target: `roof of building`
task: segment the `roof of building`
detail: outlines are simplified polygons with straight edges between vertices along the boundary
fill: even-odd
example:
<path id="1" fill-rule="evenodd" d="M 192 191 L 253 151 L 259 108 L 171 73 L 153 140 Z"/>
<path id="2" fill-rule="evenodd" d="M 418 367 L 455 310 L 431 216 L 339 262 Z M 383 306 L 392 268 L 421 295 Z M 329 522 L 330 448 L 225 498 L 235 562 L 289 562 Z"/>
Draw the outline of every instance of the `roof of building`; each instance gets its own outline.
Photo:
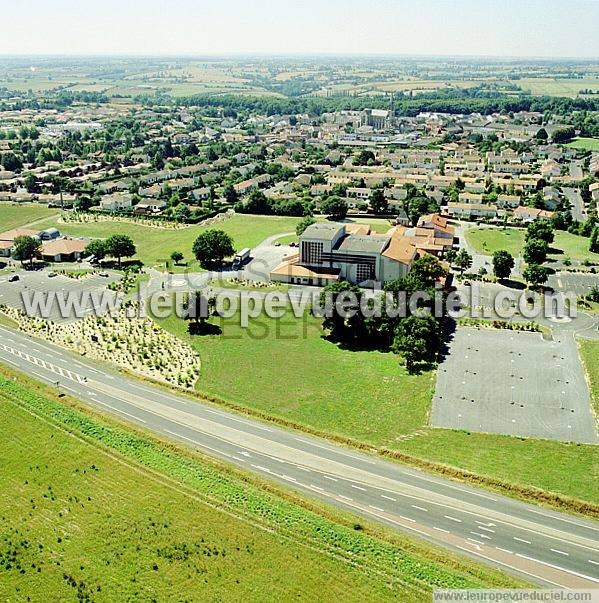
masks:
<path id="1" fill-rule="evenodd" d="M 339 231 L 346 228 L 343 224 L 335 223 L 318 222 L 307 227 L 302 236 L 303 237 L 311 239 L 315 239 L 331 241 L 338 235 Z"/>
<path id="2" fill-rule="evenodd" d="M 409 265 L 417 256 L 417 249 L 406 240 L 392 237 L 390 240 L 389 244 L 382 255 L 388 258 L 392 259 L 401 263 Z"/>
<path id="3" fill-rule="evenodd" d="M 339 280 L 339 270 L 334 268 L 328 268 L 320 270 L 313 268 L 309 268 L 305 266 L 298 264 L 298 256 L 294 255 L 284 261 L 271 271 L 271 275 L 279 275 L 292 277 L 315 278 L 321 278 L 332 280 Z"/>
<path id="4" fill-rule="evenodd" d="M 359 235 L 349 235 L 344 238 L 336 251 L 356 253 L 382 253 L 391 238 L 383 236 Z"/>
<path id="5" fill-rule="evenodd" d="M 37 231 L 28 229 L 20 229 L 16 228 L 18 229 L 13 229 L 0 234 L 0 240 L 5 241 L 14 241 L 17 237 L 22 236 L 30 236 L 32 237 L 39 236 L 40 232 L 41 231 Z"/>
<path id="6" fill-rule="evenodd" d="M 47 242 L 42 244 L 42 255 L 46 256 L 69 255 L 75 253 L 82 253 L 89 242 L 81 239 L 72 239 L 62 238 L 56 240 Z"/>
<path id="7" fill-rule="evenodd" d="M 353 223 L 345 225 L 345 230 L 347 234 L 358 235 L 371 235 L 372 231 L 370 226 L 366 224 Z"/>

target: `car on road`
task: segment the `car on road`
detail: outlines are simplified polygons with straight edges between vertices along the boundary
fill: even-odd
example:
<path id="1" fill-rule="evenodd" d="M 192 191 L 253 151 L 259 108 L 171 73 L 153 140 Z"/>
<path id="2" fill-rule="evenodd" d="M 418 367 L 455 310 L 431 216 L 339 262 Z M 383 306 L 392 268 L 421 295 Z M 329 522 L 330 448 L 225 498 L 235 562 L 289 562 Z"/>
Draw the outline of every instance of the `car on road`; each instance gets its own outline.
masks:
<path id="1" fill-rule="evenodd" d="M 8 278 L 8 282 L 15 282 L 20 280 L 20 279 L 19 275 L 14 274 L 16 275 L 12 275 Z"/>
<path id="2" fill-rule="evenodd" d="M 55 272 L 51 272 L 49 273 L 48 274 L 48 278 L 53 278 L 57 276 L 57 273 Z"/>
<path id="3" fill-rule="evenodd" d="M 99 275 L 101 277 L 109 277 L 109 274 L 106 272 L 100 272 Z"/>

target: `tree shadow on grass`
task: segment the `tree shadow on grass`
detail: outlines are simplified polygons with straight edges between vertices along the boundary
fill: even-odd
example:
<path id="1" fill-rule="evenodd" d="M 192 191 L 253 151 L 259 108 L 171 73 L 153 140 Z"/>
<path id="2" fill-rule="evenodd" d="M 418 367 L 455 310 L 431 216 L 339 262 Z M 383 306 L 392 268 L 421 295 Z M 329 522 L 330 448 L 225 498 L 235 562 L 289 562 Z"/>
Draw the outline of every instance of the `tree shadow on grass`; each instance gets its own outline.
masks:
<path id="1" fill-rule="evenodd" d="M 203 336 L 212 335 L 218 335 L 222 334 L 222 329 L 219 325 L 208 322 L 197 322 L 193 321 L 188 323 L 188 333 L 191 335 Z"/>
<path id="2" fill-rule="evenodd" d="M 498 283 L 503 286 L 513 289 L 522 290 L 526 289 L 526 284 L 509 278 L 505 278 L 507 279 L 498 279 Z"/>

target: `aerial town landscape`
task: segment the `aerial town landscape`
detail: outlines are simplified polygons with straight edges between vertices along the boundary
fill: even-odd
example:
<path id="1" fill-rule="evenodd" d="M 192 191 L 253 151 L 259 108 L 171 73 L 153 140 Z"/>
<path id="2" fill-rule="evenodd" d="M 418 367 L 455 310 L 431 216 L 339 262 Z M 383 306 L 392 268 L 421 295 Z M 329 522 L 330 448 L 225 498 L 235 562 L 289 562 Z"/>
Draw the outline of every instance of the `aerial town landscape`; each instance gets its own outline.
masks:
<path id="1" fill-rule="evenodd" d="M 231 53 L 121 47 L 57 46 L 54 52 L 11 33 L 0 48 L 0 601 L 293 601 L 599 600 L 599 45 L 591 33 L 599 22 L 597 4 L 579 0 L 590 21 L 578 34 L 587 51 L 562 52 L 558 35 L 542 54 L 534 45 L 478 54 L 452 40 L 454 52 L 415 50 L 307 52 L 300 48 L 231 47 Z M 551 3 L 543 27 L 563 13 Z"/>

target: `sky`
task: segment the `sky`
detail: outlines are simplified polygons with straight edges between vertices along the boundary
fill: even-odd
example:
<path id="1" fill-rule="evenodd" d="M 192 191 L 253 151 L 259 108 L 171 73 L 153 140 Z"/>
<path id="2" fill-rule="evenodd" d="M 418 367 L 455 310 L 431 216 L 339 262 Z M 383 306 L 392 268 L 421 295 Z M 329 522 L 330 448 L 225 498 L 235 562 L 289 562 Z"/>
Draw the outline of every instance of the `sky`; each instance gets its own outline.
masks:
<path id="1" fill-rule="evenodd" d="M 98 0 L 92 2 L 88 0 L 0 0 L 2 19 L 0 23 L 0 54 L 90 54 L 193 55 L 262 54 L 374 54 L 578 57 L 599 58 L 599 0 L 236 0 Z"/>

